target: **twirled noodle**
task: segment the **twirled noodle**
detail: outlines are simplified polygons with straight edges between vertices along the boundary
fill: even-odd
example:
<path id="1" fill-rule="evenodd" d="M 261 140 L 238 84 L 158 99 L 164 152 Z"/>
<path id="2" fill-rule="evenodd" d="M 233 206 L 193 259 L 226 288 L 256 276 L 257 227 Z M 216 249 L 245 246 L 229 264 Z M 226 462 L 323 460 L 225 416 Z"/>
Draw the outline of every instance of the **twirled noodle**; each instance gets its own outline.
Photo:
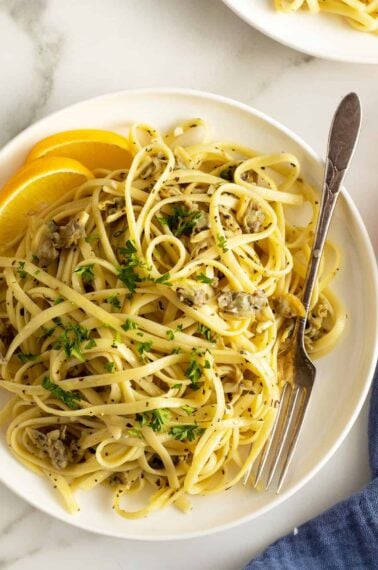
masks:
<path id="1" fill-rule="evenodd" d="M 302 9 L 306 9 L 313 13 L 326 12 L 344 17 L 351 26 L 360 31 L 367 32 L 378 33 L 378 0 L 274 0 L 276 9 L 283 12 L 295 12 Z"/>
<path id="2" fill-rule="evenodd" d="M 215 493 L 237 484 L 262 450 L 271 430 L 283 380 L 277 368 L 278 355 L 290 337 L 295 317 L 304 313 L 300 298 L 318 210 L 317 194 L 300 177 L 299 159 L 289 153 L 266 155 L 227 141 L 210 142 L 206 125 L 199 119 L 187 121 L 164 136 L 148 125 L 133 125 L 129 137 L 134 158 L 129 171 L 95 171 L 96 177 L 70 192 L 56 204 L 30 217 L 28 229 L 0 259 L 1 275 L 1 387 L 14 395 L 1 412 L 0 421 L 8 423 L 7 440 L 12 453 L 28 468 L 47 477 L 58 490 L 70 512 L 78 509 L 72 493 L 77 489 L 91 489 L 102 483 L 114 488 L 113 509 L 126 518 L 141 517 L 172 503 L 186 512 L 190 507 L 189 496 Z M 310 353 L 316 357 L 333 348 L 342 331 L 345 317 L 343 309 L 328 284 L 339 268 L 339 251 L 328 242 L 312 301 L 306 341 Z M 123 497 L 150 489 L 145 508 L 134 511 L 124 505 Z M 309 220 L 301 226 L 290 221 L 306 202 L 311 213 Z"/>

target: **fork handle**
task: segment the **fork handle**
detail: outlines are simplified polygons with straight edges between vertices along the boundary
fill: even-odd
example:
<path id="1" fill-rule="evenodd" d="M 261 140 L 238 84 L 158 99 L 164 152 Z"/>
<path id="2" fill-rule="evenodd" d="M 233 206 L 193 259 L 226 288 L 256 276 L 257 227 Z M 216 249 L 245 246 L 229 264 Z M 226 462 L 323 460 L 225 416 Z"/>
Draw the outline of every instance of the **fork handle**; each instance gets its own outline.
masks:
<path id="1" fill-rule="evenodd" d="M 325 172 L 320 209 L 310 260 L 306 276 L 302 301 L 307 315 L 300 320 L 298 333 L 300 338 L 303 338 L 311 298 L 329 226 L 341 185 L 353 153 L 359 133 L 361 121 L 361 110 L 359 98 L 355 93 L 351 93 L 343 98 L 336 111 L 331 126 L 329 137 Z"/>

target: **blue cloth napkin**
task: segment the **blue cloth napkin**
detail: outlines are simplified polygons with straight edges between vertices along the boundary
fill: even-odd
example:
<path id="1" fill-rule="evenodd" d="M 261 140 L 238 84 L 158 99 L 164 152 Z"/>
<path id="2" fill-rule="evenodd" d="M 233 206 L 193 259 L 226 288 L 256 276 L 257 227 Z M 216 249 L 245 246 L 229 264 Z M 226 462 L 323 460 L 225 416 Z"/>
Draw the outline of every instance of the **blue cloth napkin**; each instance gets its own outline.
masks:
<path id="1" fill-rule="evenodd" d="M 269 547 L 266 551 L 248 564 L 244 570 L 366 570 L 374 569 L 378 570 L 378 367 L 376 370 L 370 407 L 369 424 L 369 456 L 373 479 L 366 487 L 348 499 L 338 504 L 316 518 L 300 526 L 296 535 L 292 534 L 280 539 Z"/>

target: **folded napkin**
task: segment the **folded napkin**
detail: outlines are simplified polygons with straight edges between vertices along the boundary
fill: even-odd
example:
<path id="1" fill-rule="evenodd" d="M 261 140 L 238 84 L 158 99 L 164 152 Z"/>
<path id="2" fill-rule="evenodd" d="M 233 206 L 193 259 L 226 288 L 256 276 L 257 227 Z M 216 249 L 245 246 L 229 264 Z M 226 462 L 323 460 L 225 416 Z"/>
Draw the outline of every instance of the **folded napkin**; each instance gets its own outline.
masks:
<path id="1" fill-rule="evenodd" d="M 289 535 L 280 539 L 269 547 L 266 551 L 248 564 L 244 570 L 359 570 L 378 569 L 378 368 L 376 368 L 370 407 L 369 424 L 369 456 L 373 480 L 363 489 L 348 499 L 338 504 L 316 518 L 300 526 L 297 533 Z"/>

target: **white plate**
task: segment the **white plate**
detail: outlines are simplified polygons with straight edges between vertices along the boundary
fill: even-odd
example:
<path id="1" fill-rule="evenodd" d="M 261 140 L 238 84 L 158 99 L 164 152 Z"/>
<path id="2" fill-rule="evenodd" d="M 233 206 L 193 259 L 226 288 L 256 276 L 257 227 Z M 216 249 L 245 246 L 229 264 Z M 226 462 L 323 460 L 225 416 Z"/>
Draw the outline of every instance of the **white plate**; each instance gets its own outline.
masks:
<path id="1" fill-rule="evenodd" d="M 0 437 L 0 479 L 11 489 L 38 508 L 64 521 L 98 533 L 121 537 L 146 540 L 158 540 L 184 538 L 207 534 L 257 517 L 286 499 L 306 483 L 325 463 L 336 450 L 351 428 L 367 395 L 377 351 L 377 282 L 374 258 L 367 234 L 359 215 L 349 196 L 344 192 L 339 199 L 331 228 L 332 238 L 343 246 L 345 260 L 335 287 L 348 308 L 349 324 L 344 340 L 335 351 L 318 362 L 318 375 L 303 432 L 285 487 L 280 495 L 254 492 L 241 486 L 224 493 L 208 497 L 198 497 L 190 514 L 184 515 L 173 507 L 145 519 L 130 521 L 122 519 L 111 510 L 111 497 L 106 488 L 77 495 L 82 510 L 79 515 L 71 516 L 63 510 L 49 484 L 20 465 L 7 450 L 3 433 Z M 161 129 L 166 129 L 187 118 L 202 117 L 212 125 L 214 138 L 231 139 L 268 152 L 287 150 L 295 153 L 301 161 L 304 176 L 317 187 L 321 184 L 323 165 L 307 145 L 287 129 L 261 113 L 234 101 L 210 94 L 180 90 L 144 90 L 118 93 L 90 100 L 65 109 L 42 120 L 21 133 L 0 152 L 0 185 L 20 165 L 33 144 L 40 139 L 57 131 L 76 128 L 108 128 L 125 132 L 133 121 L 149 122 Z M 351 168 L 358 168 L 358 164 L 353 163 Z"/>
<path id="2" fill-rule="evenodd" d="M 344 20 L 339 16 L 322 13 L 318 14 L 311 14 L 302 11 L 294 14 L 278 13 L 274 8 L 274 0 L 223 0 L 234 12 L 251 25 L 268 36 L 283 44 L 313 56 L 339 61 L 359 63 L 378 63 L 378 35 L 359 32 L 354 29 Z"/>

